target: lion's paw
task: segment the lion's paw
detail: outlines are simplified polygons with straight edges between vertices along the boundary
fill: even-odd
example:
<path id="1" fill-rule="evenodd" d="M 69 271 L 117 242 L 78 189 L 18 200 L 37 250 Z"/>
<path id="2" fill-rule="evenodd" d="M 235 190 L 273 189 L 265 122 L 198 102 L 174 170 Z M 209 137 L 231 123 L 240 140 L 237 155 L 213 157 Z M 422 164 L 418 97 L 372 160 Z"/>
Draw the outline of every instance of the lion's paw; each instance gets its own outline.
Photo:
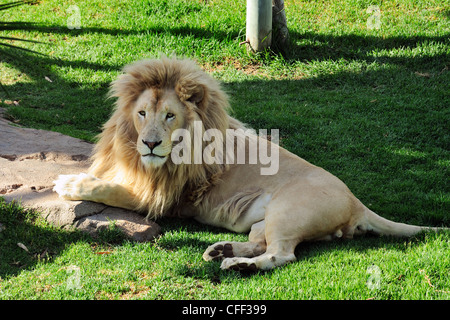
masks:
<path id="1" fill-rule="evenodd" d="M 234 257 L 233 248 L 231 243 L 225 242 L 219 242 L 207 248 L 203 255 L 204 260 L 209 261 L 218 261 L 223 259 L 226 258 Z"/>
<path id="2" fill-rule="evenodd" d="M 256 272 L 258 269 L 255 263 L 254 259 L 248 258 L 226 258 L 228 259 L 224 259 L 221 265 L 221 269 L 226 270 L 231 270 L 245 272 Z"/>
<path id="3" fill-rule="evenodd" d="M 76 175 L 59 175 L 58 179 L 52 182 L 55 184 L 53 191 L 57 192 L 61 198 L 68 200 L 88 200 L 92 190 L 90 181 L 91 182 L 99 180 L 93 176 L 83 173 Z"/>

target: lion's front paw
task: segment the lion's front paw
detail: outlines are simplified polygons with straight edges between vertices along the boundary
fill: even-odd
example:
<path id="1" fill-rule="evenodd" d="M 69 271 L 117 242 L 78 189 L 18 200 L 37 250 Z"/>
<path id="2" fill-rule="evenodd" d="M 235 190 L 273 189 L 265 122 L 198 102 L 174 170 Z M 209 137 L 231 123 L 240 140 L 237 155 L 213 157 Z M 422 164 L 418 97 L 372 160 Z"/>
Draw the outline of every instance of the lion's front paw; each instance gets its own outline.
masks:
<path id="1" fill-rule="evenodd" d="M 83 173 L 76 175 L 60 175 L 57 180 L 53 181 L 54 185 L 53 191 L 58 192 L 59 196 L 67 200 L 89 200 L 92 193 L 93 186 L 93 182 L 100 180 L 93 176 Z"/>

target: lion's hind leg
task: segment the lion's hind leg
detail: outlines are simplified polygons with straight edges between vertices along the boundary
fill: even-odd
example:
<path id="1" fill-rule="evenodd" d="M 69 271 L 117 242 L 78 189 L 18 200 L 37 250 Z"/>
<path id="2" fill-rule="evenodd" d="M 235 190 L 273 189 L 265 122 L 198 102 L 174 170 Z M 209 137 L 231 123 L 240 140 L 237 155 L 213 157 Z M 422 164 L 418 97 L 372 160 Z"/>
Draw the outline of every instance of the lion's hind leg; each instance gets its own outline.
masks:
<path id="1" fill-rule="evenodd" d="M 283 197 L 279 197 L 268 205 L 264 223 L 264 235 L 266 246 L 266 250 L 263 254 L 253 257 L 231 257 L 224 259 L 221 265 L 222 269 L 241 271 L 269 270 L 297 260 L 294 253 L 297 245 L 302 239 L 302 232 L 304 225 L 304 221 L 299 217 L 291 214 L 300 208 L 290 203 Z"/>
<path id="2" fill-rule="evenodd" d="M 238 257 L 232 257 L 222 260 L 221 269 L 229 269 L 237 271 L 246 271 L 269 270 L 297 260 L 294 251 L 297 243 L 283 242 L 277 244 L 268 246 L 267 251 L 263 254 L 252 258 Z"/>
<path id="3" fill-rule="evenodd" d="M 202 257 L 207 261 L 215 260 L 215 261 L 233 257 L 246 257 L 248 258 L 258 256 L 264 253 L 266 249 L 265 236 L 265 224 L 264 220 L 254 224 L 251 229 L 248 242 L 230 242 L 224 241 L 216 243 L 207 248 Z"/>
<path id="4" fill-rule="evenodd" d="M 232 242 L 222 241 L 224 242 L 219 242 L 207 248 L 202 257 L 207 261 L 215 260 L 214 261 L 225 259 L 232 257 L 252 257 L 257 256 L 265 252 L 265 248 L 258 243 L 246 242 Z"/>

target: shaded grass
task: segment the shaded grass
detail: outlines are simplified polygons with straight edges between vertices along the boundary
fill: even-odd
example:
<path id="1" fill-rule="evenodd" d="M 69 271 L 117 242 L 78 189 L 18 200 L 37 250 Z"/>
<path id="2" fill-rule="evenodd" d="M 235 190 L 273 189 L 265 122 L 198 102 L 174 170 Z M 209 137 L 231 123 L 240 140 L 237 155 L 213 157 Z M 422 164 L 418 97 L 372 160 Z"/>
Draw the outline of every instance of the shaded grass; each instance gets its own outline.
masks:
<path id="1" fill-rule="evenodd" d="M 1 106 L 7 108 L 8 116 L 19 124 L 56 131 L 92 141 L 111 112 L 113 101 L 105 99 L 109 84 L 119 73 L 124 64 L 160 53 L 183 55 L 196 59 L 205 70 L 221 80 L 230 97 L 235 116 L 255 128 L 280 129 L 281 146 L 340 177 L 368 207 L 383 216 L 401 222 L 437 226 L 450 226 L 449 164 L 449 72 L 450 60 L 448 3 L 440 1 L 285 1 L 292 41 L 291 49 L 285 57 L 269 52 L 251 56 L 239 42 L 245 38 L 245 1 L 160 1 L 99 1 L 77 2 L 81 15 L 81 29 L 67 29 L 67 10 L 72 1 L 42 1 L 39 5 L 14 9 L 2 15 L 1 36 L 16 36 L 44 43 L 19 43 L 24 47 L 47 54 L 38 56 L 1 47 L 4 53 L 17 55 L 22 59 L 13 59 L 0 51 L 0 75 L 12 97 L 0 96 Z M 164 233 L 155 243 L 138 244 L 124 240 L 114 232 L 95 240 L 74 231 L 56 229 L 17 207 L 0 203 L 0 222 L 7 227 L 0 234 L 0 299 L 336 299 L 449 299 L 449 233 L 422 235 L 412 239 L 368 238 L 328 243 L 301 244 L 297 249 L 298 262 L 270 272 L 245 275 L 221 271 L 218 263 L 206 263 L 200 258 L 206 247 L 217 241 L 245 241 L 248 237 L 186 221 L 160 220 Z M 381 29 L 368 31 L 366 8 L 377 3 L 381 10 Z M 379 288 L 370 289 L 367 282 L 374 277 L 373 270 L 378 270 Z M 18 247 L 17 241 L 26 244 L 31 254 Z M 81 281 L 72 289 L 75 275 Z"/>

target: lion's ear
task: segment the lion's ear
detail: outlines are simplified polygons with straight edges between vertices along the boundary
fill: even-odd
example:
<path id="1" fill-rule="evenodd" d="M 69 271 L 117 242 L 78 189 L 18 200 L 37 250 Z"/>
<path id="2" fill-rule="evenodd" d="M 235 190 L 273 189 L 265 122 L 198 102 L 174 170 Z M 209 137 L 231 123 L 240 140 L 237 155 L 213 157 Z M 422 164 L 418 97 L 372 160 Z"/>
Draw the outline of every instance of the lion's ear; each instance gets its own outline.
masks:
<path id="1" fill-rule="evenodd" d="M 196 81 L 180 81 L 176 86 L 176 90 L 177 94 L 182 101 L 187 101 L 197 104 L 195 105 L 200 105 L 200 104 L 203 100 L 205 96 L 205 91 L 204 87 L 200 84 L 195 82 Z"/>
<path id="2" fill-rule="evenodd" d="M 195 88 L 195 89 L 187 100 L 188 101 L 193 103 L 198 104 L 203 100 L 204 96 L 204 90 L 202 86 L 200 85 Z"/>

